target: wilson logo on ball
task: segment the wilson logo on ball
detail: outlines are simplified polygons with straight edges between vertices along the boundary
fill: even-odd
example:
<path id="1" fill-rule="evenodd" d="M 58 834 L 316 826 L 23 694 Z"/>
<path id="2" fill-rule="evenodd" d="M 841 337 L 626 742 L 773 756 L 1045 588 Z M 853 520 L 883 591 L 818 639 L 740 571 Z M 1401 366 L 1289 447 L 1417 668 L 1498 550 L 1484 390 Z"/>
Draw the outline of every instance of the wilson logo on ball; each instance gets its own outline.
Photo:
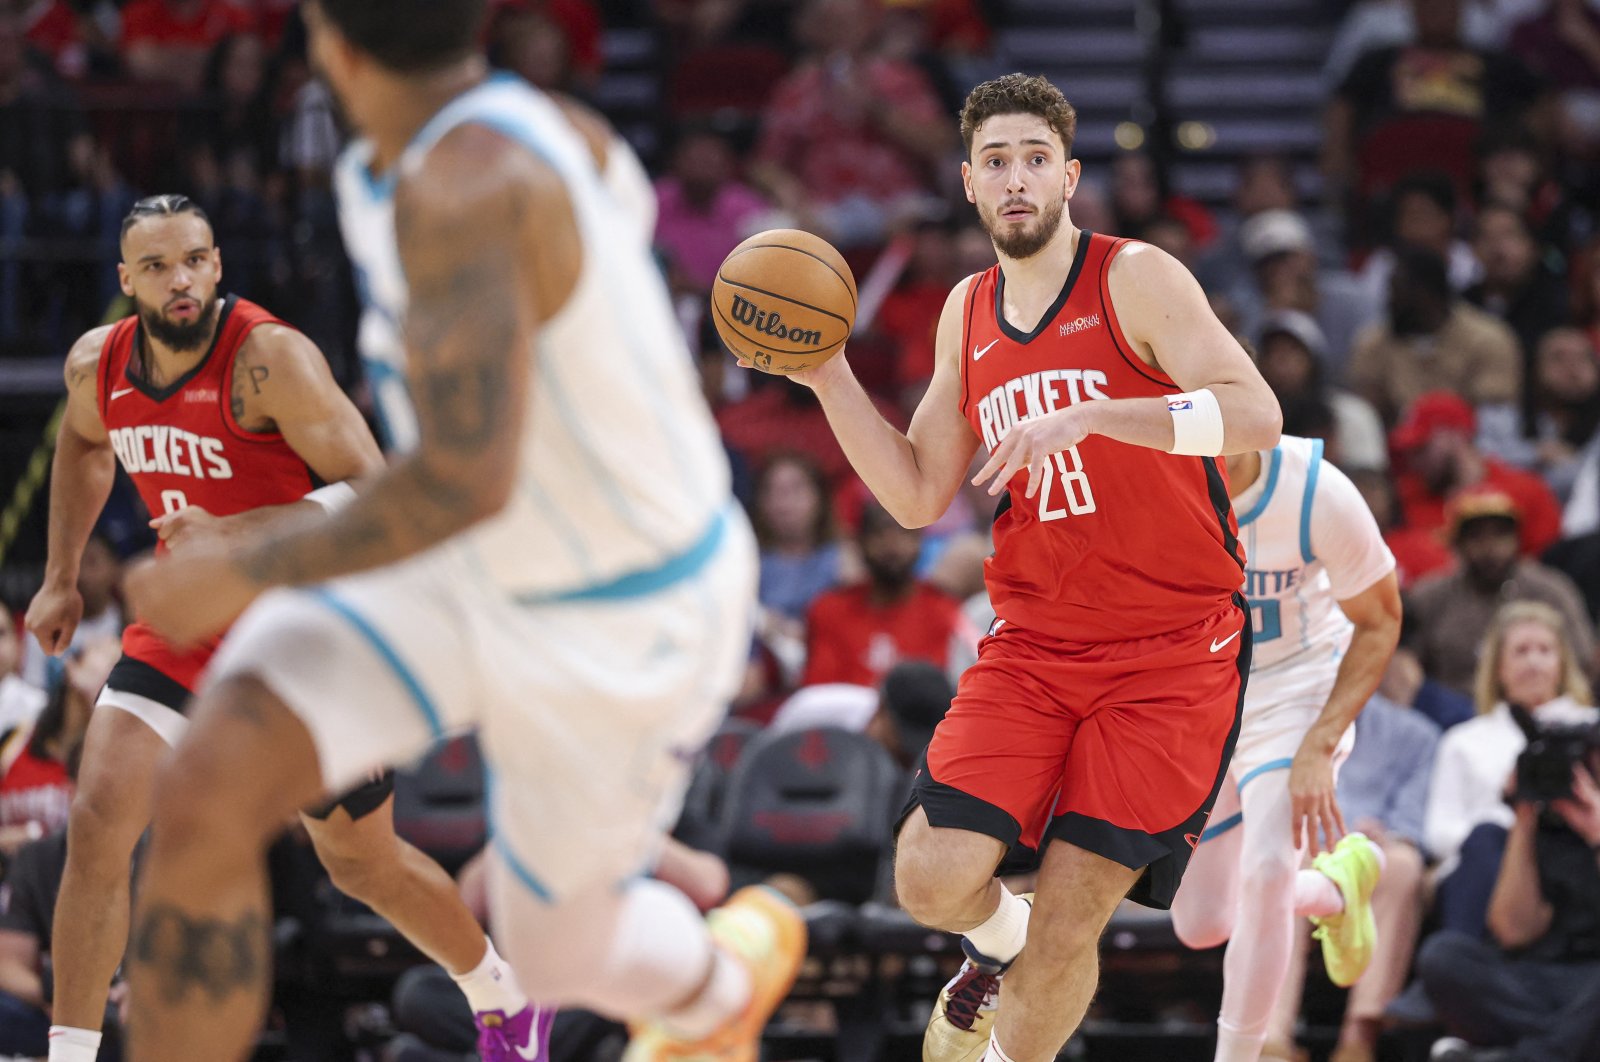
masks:
<path id="1" fill-rule="evenodd" d="M 753 327 L 755 331 L 776 338 L 814 347 L 821 346 L 821 331 L 792 328 L 782 323 L 782 316 L 776 311 L 763 310 L 741 296 L 735 295 L 731 307 L 731 314 L 735 321 L 743 325 Z"/>

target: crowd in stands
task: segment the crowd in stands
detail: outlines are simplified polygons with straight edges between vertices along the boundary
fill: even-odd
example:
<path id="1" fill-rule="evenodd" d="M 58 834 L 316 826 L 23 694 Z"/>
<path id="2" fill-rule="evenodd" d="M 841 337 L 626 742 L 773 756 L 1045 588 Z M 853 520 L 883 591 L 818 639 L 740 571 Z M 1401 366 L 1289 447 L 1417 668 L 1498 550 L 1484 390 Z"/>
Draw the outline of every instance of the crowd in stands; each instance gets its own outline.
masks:
<path id="1" fill-rule="evenodd" d="M 1600 9 L 1595 0 L 1363 0 L 1349 5 L 1326 64 L 1326 128 L 1315 197 L 1290 158 L 1259 154 L 1239 161 L 1231 202 L 1211 206 L 1177 193 L 1156 155 L 1133 150 L 1086 174 L 1070 210 L 1079 227 L 1151 241 L 1192 267 L 1220 316 L 1253 350 L 1294 434 L 1316 436 L 1362 490 L 1398 560 L 1407 611 L 1405 636 L 1339 783 L 1346 819 L 1383 845 L 1389 866 L 1377 898 L 1384 945 L 1348 1003 L 1338 1062 L 1371 1060 L 1378 1032 L 1397 1023 L 1432 1023 L 1478 1046 L 1542 1045 L 1525 1057 L 1593 1059 L 1572 1029 L 1600 990 L 1600 875 L 1572 844 L 1600 842 L 1600 807 L 1506 802 L 1523 736 L 1509 705 L 1552 723 L 1593 721 L 1600 590 Z M 497 0 L 485 47 L 495 61 L 549 90 L 600 99 L 608 25 L 645 25 L 659 43 L 657 136 L 644 152 L 658 178 L 657 250 L 761 544 L 760 622 L 734 718 L 779 729 L 830 724 L 872 735 L 909 767 L 937 718 L 924 691 L 913 721 L 894 720 L 886 684 L 910 660 L 957 679 L 994 616 L 981 586 L 993 500 L 972 489 L 927 529 L 900 529 L 857 482 L 809 390 L 735 366 L 707 320 L 707 289 L 723 256 L 750 233 L 779 225 L 805 226 L 836 243 L 855 267 L 863 298 L 849 357 L 886 418 L 904 428 L 933 371 L 935 325 L 949 287 L 995 258 L 961 191 L 954 114 L 968 86 L 1007 67 L 994 46 L 1005 5 L 972 0 Z M 117 224 L 136 196 L 161 190 L 191 194 L 214 218 L 230 289 L 261 302 L 316 338 L 359 399 L 354 303 L 329 184 L 343 132 L 332 99 L 310 71 L 295 0 L 0 0 L 0 358 L 61 355 L 79 332 L 117 311 Z M 0 1057 L 20 1009 L 44 1007 L 39 978 L 50 925 L 22 908 L 43 874 L 25 842 L 58 830 L 100 644 L 119 629 L 117 558 L 141 544 L 125 519 L 92 546 L 82 568 L 86 618 L 70 659 L 49 663 L 0 611 L 0 857 L 12 862 L 0 923 Z M 1527 883 L 1545 881 L 1542 908 Z M 1276 1034 L 1293 1035 L 1293 1007 Z"/>

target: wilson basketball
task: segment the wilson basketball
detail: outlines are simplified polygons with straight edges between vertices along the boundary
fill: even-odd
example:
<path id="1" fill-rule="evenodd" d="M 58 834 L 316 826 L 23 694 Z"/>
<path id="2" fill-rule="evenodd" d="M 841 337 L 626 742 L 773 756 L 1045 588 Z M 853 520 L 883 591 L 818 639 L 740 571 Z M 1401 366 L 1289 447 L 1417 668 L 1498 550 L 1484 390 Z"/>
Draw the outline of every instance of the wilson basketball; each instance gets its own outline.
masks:
<path id="1" fill-rule="evenodd" d="M 718 333 L 731 350 L 765 372 L 784 375 L 817 367 L 840 350 L 849 337 L 855 320 L 857 292 L 854 276 L 838 251 L 825 240 L 800 230 L 774 229 L 750 237 L 733 250 L 720 266 L 712 291 L 712 314 Z"/>

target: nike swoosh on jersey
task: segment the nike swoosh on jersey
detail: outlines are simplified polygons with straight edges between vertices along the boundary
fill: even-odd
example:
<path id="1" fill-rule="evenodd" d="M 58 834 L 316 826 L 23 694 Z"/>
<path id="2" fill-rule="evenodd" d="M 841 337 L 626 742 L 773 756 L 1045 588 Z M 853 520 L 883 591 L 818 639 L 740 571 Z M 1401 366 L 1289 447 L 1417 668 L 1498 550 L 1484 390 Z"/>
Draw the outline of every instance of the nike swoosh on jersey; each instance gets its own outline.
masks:
<path id="1" fill-rule="evenodd" d="M 136 388 L 125 388 L 127 389 L 115 390 L 112 391 L 110 397 L 113 401 L 117 399 L 133 392 Z"/>
<path id="2" fill-rule="evenodd" d="M 995 340 L 983 347 L 975 349 L 973 355 L 974 362 L 979 360 L 994 346 L 999 342 Z"/>
<path id="3" fill-rule="evenodd" d="M 1210 647 L 1210 652 L 1215 653 L 1219 651 L 1239 636 L 1241 632 L 1237 632 L 1220 641 L 1214 639 Z"/>

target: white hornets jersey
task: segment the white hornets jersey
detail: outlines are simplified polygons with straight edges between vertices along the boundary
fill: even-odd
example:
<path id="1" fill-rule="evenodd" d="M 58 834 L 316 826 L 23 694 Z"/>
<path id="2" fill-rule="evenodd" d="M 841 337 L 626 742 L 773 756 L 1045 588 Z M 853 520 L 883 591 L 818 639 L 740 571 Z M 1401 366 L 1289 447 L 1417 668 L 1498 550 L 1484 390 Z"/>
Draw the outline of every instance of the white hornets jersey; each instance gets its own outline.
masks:
<path id="1" fill-rule="evenodd" d="M 394 168 L 397 173 L 416 167 L 447 132 L 466 124 L 484 125 L 522 146 L 563 179 L 582 239 L 581 273 L 569 301 L 541 329 L 527 356 L 533 364 L 515 498 L 499 516 L 469 532 L 452 547 L 468 551 L 476 568 L 523 600 L 532 602 L 635 592 L 680 564 L 692 563 L 717 546 L 730 501 L 730 479 L 724 449 L 701 393 L 695 366 L 648 245 L 652 220 L 638 202 L 617 202 L 618 194 L 640 183 L 613 159 L 608 180 L 597 171 L 586 143 L 549 98 L 513 76 L 499 74 L 441 108 L 417 135 Z M 394 222 L 394 174 L 372 175 L 370 142 L 361 141 L 348 148 L 336 172 L 342 228 L 364 305 L 359 344 L 388 448 L 401 452 L 416 446 L 417 424 L 409 397 L 403 329 L 409 294 L 397 250 Z"/>
<path id="2" fill-rule="evenodd" d="M 1234 501 L 1247 558 L 1244 591 L 1250 605 L 1254 638 L 1248 703 L 1288 686 L 1304 691 L 1331 688 L 1338 665 L 1350 643 L 1353 626 L 1337 604 L 1367 590 L 1395 568 L 1393 558 L 1370 511 L 1350 479 L 1322 458 L 1323 442 L 1285 435 L 1276 449 L 1263 453 L 1260 478 Z"/>

